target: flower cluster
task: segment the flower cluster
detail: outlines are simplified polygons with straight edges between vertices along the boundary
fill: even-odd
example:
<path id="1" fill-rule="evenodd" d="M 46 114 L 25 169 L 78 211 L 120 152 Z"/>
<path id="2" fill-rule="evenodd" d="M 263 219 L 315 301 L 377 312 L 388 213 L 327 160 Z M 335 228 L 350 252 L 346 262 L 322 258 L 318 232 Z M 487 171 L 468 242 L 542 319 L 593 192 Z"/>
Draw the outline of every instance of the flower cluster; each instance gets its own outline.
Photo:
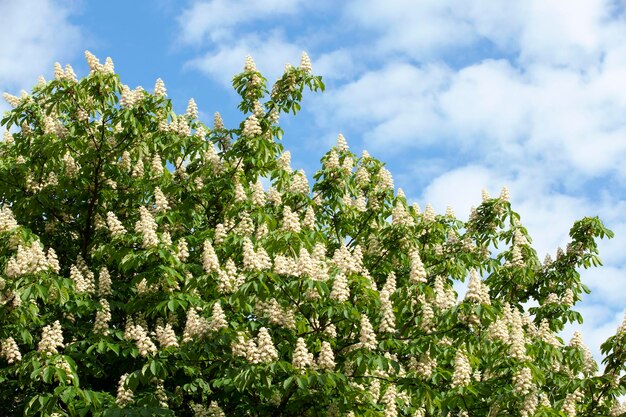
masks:
<path id="1" fill-rule="evenodd" d="M 38 345 L 38 351 L 50 356 L 58 353 L 58 348 L 62 348 L 64 346 L 63 339 L 63 335 L 61 325 L 57 319 L 52 325 L 46 325 L 42 330 L 42 335 Z"/>
<path id="2" fill-rule="evenodd" d="M 8 277 L 15 277 L 27 274 L 33 274 L 51 269 L 58 273 L 59 266 L 54 250 L 48 252 L 47 257 L 39 241 L 34 241 L 28 246 L 18 245 L 17 251 L 16 255 L 8 260 L 5 272 Z"/>
<path id="3" fill-rule="evenodd" d="M 6 232 L 15 229 L 18 225 L 16 221 L 10 208 L 5 206 L 0 209 L 0 233 Z"/>
<path id="4" fill-rule="evenodd" d="M 157 352 L 157 348 L 150 338 L 147 331 L 142 325 L 138 324 L 132 325 L 132 324 L 127 327 L 125 332 L 128 336 L 127 339 L 131 340 L 135 340 L 138 349 L 141 356 L 146 356 L 155 354 Z"/>
<path id="5" fill-rule="evenodd" d="M 106 299 L 100 299 L 100 310 L 97 312 L 94 324 L 94 333 L 101 334 L 107 334 L 109 326 L 108 324 L 111 319 L 111 313 L 109 304 Z"/>
<path id="6" fill-rule="evenodd" d="M 198 312 L 202 310 L 199 307 L 195 308 L 190 308 L 187 313 L 186 323 L 183 334 L 183 342 L 188 342 L 196 338 L 202 337 L 209 332 L 210 326 L 210 322 L 205 318 L 198 315 Z"/>
<path id="7" fill-rule="evenodd" d="M 9 364 L 20 361 L 22 358 L 19 348 L 13 337 L 8 337 L 10 338 L 5 339 L 0 342 L 0 356 L 4 358 Z"/>
<path id="8" fill-rule="evenodd" d="M 259 330 L 256 340 L 251 338 L 247 338 L 243 335 L 239 334 L 236 342 L 231 345 L 232 351 L 234 356 L 242 356 L 249 362 L 255 364 L 263 363 L 267 364 L 276 361 L 278 358 L 278 352 L 275 347 L 267 328 L 263 327 L 259 329 Z"/>
<path id="9" fill-rule="evenodd" d="M 128 374 L 123 374 L 120 378 L 118 385 L 117 395 L 116 400 L 116 404 L 121 407 L 124 407 L 132 403 L 134 398 L 133 392 L 127 385 L 127 380 L 129 376 Z"/>
<path id="10" fill-rule="evenodd" d="M 470 278 L 467 292 L 464 298 L 469 301 L 474 302 L 481 304 L 490 304 L 490 299 L 488 287 L 484 283 L 481 279 L 476 270 L 470 270 Z"/>
<path id="11" fill-rule="evenodd" d="M 453 388 L 462 387 L 468 385 L 471 381 L 471 368 L 469 360 L 465 352 L 461 349 L 459 349 L 456 354 L 454 361 L 454 371 L 452 376 L 451 387 Z"/>
<path id="12" fill-rule="evenodd" d="M 170 347 L 177 347 L 179 346 L 177 338 L 171 324 L 168 323 L 163 326 L 159 325 L 156 326 L 155 331 L 156 338 L 159 343 L 160 347 L 163 349 Z"/>
<path id="13" fill-rule="evenodd" d="M 377 342 L 376 335 L 368 317 L 364 315 L 361 315 L 361 323 L 360 329 L 359 342 L 358 346 L 368 350 L 372 350 L 376 349 L 378 344 Z"/>
<path id="14" fill-rule="evenodd" d="M 141 206 L 139 208 L 140 218 L 135 225 L 135 232 L 141 234 L 144 248 L 148 248 L 153 247 L 159 244 L 159 240 L 156 231 L 157 225 L 153 217 L 145 207 Z"/>
<path id="15" fill-rule="evenodd" d="M 309 353 L 304 339 L 300 337 L 297 340 L 295 348 L 293 354 L 292 365 L 297 369 L 304 369 L 313 366 L 313 354 Z"/>

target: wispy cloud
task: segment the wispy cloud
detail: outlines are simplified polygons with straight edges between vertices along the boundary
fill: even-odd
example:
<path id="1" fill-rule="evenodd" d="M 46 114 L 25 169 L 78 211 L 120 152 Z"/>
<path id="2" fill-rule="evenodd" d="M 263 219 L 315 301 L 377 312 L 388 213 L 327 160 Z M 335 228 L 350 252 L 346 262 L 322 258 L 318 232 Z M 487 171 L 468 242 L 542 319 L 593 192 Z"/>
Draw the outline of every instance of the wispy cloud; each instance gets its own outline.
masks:
<path id="1" fill-rule="evenodd" d="M 53 62 L 60 60 L 65 60 L 73 57 L 81 45 L 80 29 L 69 20 L 73 12 L 71 4 L 62 1 L 48 0 L 37 0 L 28 2 L 12 1 L 0 2 L 0 46 L 0 89 L 13 91 L 30 88 L 40 74 L 45 73 L 51 73 Z"/>
<path id="2" fill-rule="evenodd" d="M 298 12 L 304 2 L 300 0 L 267 0 L 262 2 L 251 0 L 234 1 L 222 0 L 194 1 L 191 6 L 183 11 L 178 18 L 178 22 L 182 30 L 181 41 L 195 45 L 203 42 L 223 42 L 231 40 L 235 35 L 242 36 L 239 26 L 252 22 L 259 22 L 271 17 L 278 18 Z"/>

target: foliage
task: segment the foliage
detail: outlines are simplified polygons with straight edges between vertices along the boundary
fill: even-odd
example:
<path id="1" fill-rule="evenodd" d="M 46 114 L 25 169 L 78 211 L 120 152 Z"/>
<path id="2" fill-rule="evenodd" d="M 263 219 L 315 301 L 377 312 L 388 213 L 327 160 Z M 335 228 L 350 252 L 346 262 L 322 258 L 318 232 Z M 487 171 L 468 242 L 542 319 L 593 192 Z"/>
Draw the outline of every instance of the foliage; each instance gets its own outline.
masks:
<path id="1" fill-rule="evenodd" d="M 342 136 L 324 158 L 311 188 L 303 171 L 294 171 L 280 141 L 279 113 L 299 111 L 304 90 L 324 90 L 321 77 L 312 75 L 306 55 L 300 68 L 289 67 L 270 90 L 250 58 L 233 83 L 247 118 L 234 129 L 226 129 L 217 113 L 213 130 L 198 120 L 193 100 L 184 114 L 175 114 L 159 79 L 153 93 L 123 86 L 109 59 L 104 65 L 87 52 L 91 73 L 78 81 L 71 68 L 56 66 L 54 81 L 41 80 L 29 95 L 5 97 L 14 107 L 1 122 L 8 129 L 0 148 L 0 238 L 1 302 L 0 415 L 94 416 L 336 416 L 574 416 L 618 415 L 622 411 L 615 397 L 626 393 L 624 376 L 626 324 L 602 346 L 606 368 L 601 373 L 578 335 L 567 345 L 556 335 L 568 322 L 583 321 L 573 307 L 588 290 L 581 282 L 578 269 L 600 265 L 595 239 L 613 236 L 596 217 L 575 222 L 567 250 L 541 264 L 517 213 L 512 210 L 506 188 L 498 199 L 485 195 L 467 222 L 409 204 L 382 163 L 366 153 L 353 155 Z M 452 283 L 469 279 L 466 296 L 458 298 Z"/>

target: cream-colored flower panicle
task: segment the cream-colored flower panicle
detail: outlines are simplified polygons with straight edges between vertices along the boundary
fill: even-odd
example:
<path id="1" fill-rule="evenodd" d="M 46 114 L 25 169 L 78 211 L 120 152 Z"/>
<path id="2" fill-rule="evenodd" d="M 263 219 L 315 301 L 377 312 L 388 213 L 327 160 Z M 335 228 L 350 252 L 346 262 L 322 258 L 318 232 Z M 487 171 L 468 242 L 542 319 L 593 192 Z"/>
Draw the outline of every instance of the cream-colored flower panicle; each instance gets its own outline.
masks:
<path id="1" fill-rule="evenodd" d="M 161 98 L 167 96 L 166 91 L 167 91 L 164 83 L 162 79 L 158 78 L 155 83 L 154 91 L 154 95 Z"/>
<path id="2" fill-rule="evenodd" d="M 21 101 L 19 97 L 15 96 L 5 92 L 4 94 L 3 92 L 3 97 L 8 104 L 15 108 L 15 107 L 19 106 Z"/>
<path id="3" fill-rule="evenodd" d="M 42 330 L 42 336 L 39 342 L 38 347 L 38 351 L 45 354 L 49 356 L 56 354 L 58 354 L 58 348 L 62 348 L 64 346 L 63 341 L 63 337 L 62 330 L 60 322 L 57 320 L 51 325 L 46 325 Z"/>
<path id="4" fill-rule="evenodd" d="M 109 211 L 107 214 L 106 223 L 111 235 L 115 237 L 124 235 L 127 231 L 119 220 L 113 212 Z"/>
<path id="5" fill-rule="evenodd" d="M 290 151 L 284 151 L 277 160 L 278 167 L 283 170 L 287 172 L 292 172 L 291 163 L 291 155 Z"/>
<path id="6" fill-rule="evenodd" d="M 157 351 L 156 345 L 152 341 L 149 336 L 147 330 L 141 325 L 133 325 L 129 330 L 129 335 L 131 340 L 135 340 L 138 349 L 141 356 L 146 356 L 155 354 Z"/>
<path id="7" fill-rule="evenodd" d="M 263 327 L 259 329 L 257 347 L 258 359 L 259 363 L 270 363 L 276 361 L 278 358 L 278 352 L 275 347 L 273 343 L 270 335 L 267 328 Z"/>
<path id="8" fill-rule="evenodd" d="M 293 355 L 292 364 L 296 369 L 303 369 L 311 367 L 313 364 L 313 354 L 309 353 L 304 339 L 300 337 L 297 340 Z"/>
<path id="9" fill-rule="evenodd" d="M 242 136 L 247 137 L 251 137 L 258 136 L 262 134 L 262 129 L 256 116 L 251 114 L 244 123 L 244 127 L 242 132 Z"/>
<path id="10" fill-rule="evenodd" d="M 98 280 L 98 295 L 102 296 L 106 296 L 111 295 L 111 281 L 110 274 L 107 268 L 103 266 L 100 270 Z"/>
<path id="11" fill-rule="evenodd" d="M 187 242 L 184 238 L 180 238 L 178 241 L 175 255 L 181 262 L 185 262 L 188 259 L 189 255 L 189 250 Z"/>
<path id="12" fill-rule="evenodd" d="M 72 265 L 70 269 L 70 277 L 74 283 L 76 291 L 80 293 L 93 293 L 95 290 L 95 278 L 93 273 L 85 268 L 81 268 L 80 265 Z"/>
<path id="13" fill-rule="evenodd" d="M 427 274 L 423 263 L 417 249 L 416 249 L 411 252 L 410 259 L 410 282 L 414 284 L 425 283 L 427 282 Z"/>
<path id="14" fill-rule="evenodd" d="M 179 346 L 176 334 L 173 329 L 171 324 L 167 323 L 165 326 L 161 326 L 157 325 L 155 332 L 156 338 L 161 348 L 175 347 Z"/>
<path id="15" fill-rule="evenodd" d="M 376 335 L 368 317 L 362 313 L 361 318 L 361 323 L 359 341 L 359 347 L 361 347 L 370 350 L 376 349 L 378 343 L 377 342 Z"/>
<path id="16" fill-rule="evenodd" d="M 331 347 L 330 343 L 324 340 L 322 343 L 320 352 L 318 357 L 317 364 L 318 368 L 322 370 L 333 371 L 336 365 L 334 354 Z"/>
<path id="17" fill-rule="evenodd" d="M 93 54 L 90 51 L 86 50 L 84 54 L 88 65 L 90 69 L 91 73 L 102 72 L 103 72 L 104 69 L 98 58 Z"/>
<path id="18" fill-rule="evenodd" d="M 310 58 L 307 53 L 304 50 L 301 55 L 300 68 L 302 70 L 306 72 L 307 73 L 311 73 L 312 71 L 312 66 Z"/>
<path id="19" fill-rule="evenodd" d="M 169 210 L 170 208 L 168 201 L 166 197 L 160 188 L 161 187 L 156 187 L 154 191 L 154 201 L 155 207 L 157 212 L 165 212 Z"/>
<path id="20" fill-rule="evenodd" d="M 205 240 L 203 246 L 203 261 L 202 261 L 205 272 L 209 273 L 218 271 L 220 268 L 220 264 L 212 244 L 209 240 Z"/>
<path id="21" fill-rule="evenodd" d="M 154 218 L 146 208 L 140 205 L 139 209 L 140 219 L 136 222 L 135 227 L 135 232 L 142 234 L 142 246 L 146 249 L 157 246 L 159 244 L 159 240 L 156 232 L 157 226 Z"/>
<path id="22" fill-rule="evenodd" d="M 345 302 L 349 300 L 350 296 L 350 292 L 347 279 L 345 273 L 339 272 L 334 279 L 332 289 L 330 294 L 330 298 L 339 302 Z"/>
<path id="23" fill-rule="evenodd" d="M 393 305 L 390 299 L 388 294 L 385 292 L 381 292 L 381 321 L 379 330 L 383 333 L 396 333 L 395 321 L 395 317 L 393 309 Z"/>
<path id="24" fill-rule="evenodd" d="M 453 388 L 462 387 L 468 385 L 471 381 L 471 367 L 468 359 L 465 352 L 461 349 L 459 349 L 456 354 L 454 362 L 454 370 L 452 378 L 451 387 Z"/>
<path id="25" fill-rule="evenodd" d="M 22 357 L 17 344 L 13 338 L 14 337 L 10 337 L 1 341 L 0 348 L 0 355 L 10 364 L 20 361 Z"/>
<path id="26" fill-rule="evenodd" d="M 253 59 L 250 55 L 245 56 L 245 60 L 244 71 L 249 72 L 249 71 L 254 72 L 258 71 L 257 70 L 256 65 Z"/>
<path id="27" fill-rule="evenodd" d="M 225 129 L 224 123 L 222 118 L 219 112 L 215 112 L 214 117 L 214 125 L 213 127 L 215 131 L 220 131 Z"/>
<path id="28" fill-rule="evenodd" d="M 108 333 L 109 328 L 109 324 L 108 324 L 111 319 L 111 312 L 109 304 L 106 299 L 100 299 L 100 308 L 97 312 L 94 324 L 94 333 L 104 335 Z"/>
<path id="29" fill-rule="evenodd" d="M 470 270 L 470 278 L 467 292 L 465 296 L 465 300 L 482 304 L 490 305 L 490 298 L 488 288 L 482 280 L 478 274 L 477 270 Z"/>
<path id="30" fill-rule="evenodd" d="M 301 227 L 297 212 L 293 212 L 289 206 L 284 206 L 283 211 L 283 217 L 282 230 L 289 232 L 297 233 L 301 231 Z"/>
<path id="31" fill-rule="evenodd" d="M 11 278 L 20 276 L 26 274 L 36 274 L 36 273 L 48 270 L 49 268 L 54 270 L 57 266 L 57 264 L 50 264 L 48 259 L 39 241 L 34 241 L 28 246 L 18 245 L 16 254 L 8 260 L 5 271 L 6 275 Z M 54 258 L 50 260 L 54 262 Z"/>
<path id="32" fill-rule="evenodd" d="M 512 380 L 514 385 L 513 387 L 515 392 L 521 395 L 526 395 L 530 393 L 533 387 L 533 380 L 532 376 L 531 371 L 528 367 L 524 367 L 518 371 L 514 374 Z"/>
<path id="33" fill-rule="evenodd" d="M 261 207 L 265 205 L 267 198 L 265 191 L 264 191 L 262 182 L 260 177 L 258 177 L 256 182 L 253 187 L 252 199 L 252 203 L 257 206 Z"/>
<path id="34" fill-rule="evenodd" d="M 210 328 L 210 324 L 207 319 L 198 315 L 198 311 L 202 310 L 198 307 L 190 307 L 187 313 L 186 323 L 185 328 L 183 334 L 183 342 L 188 342 L 196 338 L 202 337 L 208 333 Z"/>
<path id="35" fill-rule="evenodd" d="M 198 116 L 198 108 L 196 103 L 194 99 L 190 98 L 188 102 L 188 104 L 185 115 L 190 119 L 196 119 Z"/>
<path id="36" fill-rule="evenodd" d="M 226 317 L 219 301 L 217 301 L 213 306 L 212 311 L 212 315 L 211 320 L 209 326 L 209 330 L 214 332 L 228 327 L 228 323 Z"/>
<path id="37" fill-rule="evenodd" d="M 128 378 L 129 374 L 123 374 L 119 381 L 116 400 L 116 404 L 121 407 L 125 407 L 133 402 L 133 391 L 129 388 L 127 386 L 126 382 Z"/>
<path id="38" fill-rule="evenodd" d="M 17 228 L 18 224 L 14 217 L 12 212 L 9 207 L 4 206 L 0 210 L 0 233 L 10 231 Z"/>
<path id="39" fill-rule="evenodd" d="M 387 388 L 383 396 L 382 401 L 385 406 L 384 417 L 397 417 L 398 415 L 397 405 L 396 403 L 397 391 L 395 385 L 391 384 Z"/>

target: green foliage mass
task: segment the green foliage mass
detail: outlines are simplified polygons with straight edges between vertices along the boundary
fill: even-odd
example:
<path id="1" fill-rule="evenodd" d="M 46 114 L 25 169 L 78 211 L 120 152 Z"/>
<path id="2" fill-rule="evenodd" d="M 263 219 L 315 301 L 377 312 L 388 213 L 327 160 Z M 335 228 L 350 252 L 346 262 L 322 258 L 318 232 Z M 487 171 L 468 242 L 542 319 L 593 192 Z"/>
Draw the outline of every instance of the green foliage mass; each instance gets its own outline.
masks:
<path id="1" fill-rule="evenodd" d="M 618 415 L 623 411 L 615 398 L 626 393 L 624 374 L 626 328 L 622 328 L 603 345 L 604 365 L 601 372 L 578 335 L 567 345 L 557 335 L 567 322 L 583 321 L 574 306 L 588 290 L 580 281 L 579 269 L 600 265 L 596 239 L 613 236 L 597 218 L 585 218 L 573 224 L 569 246 L 554 259 L 540 263 L 517 213 L 512 210 L 506 190 L 497 199 L 486 196 L 467 222 L 408 204 L 382 163 L 366 153 L 352 154 L 343 138 L 323 157 L 311 188 L 303 172 L 291 170 L 278 121 L 280 113 L 298 113 L 305 90 L 324 90 L 321 77 L 312 75 L 305 56 L 302 67 L 289 67 L 271 89 L 249 59 L 245 71 L 232 79 L 246 119 L 233 128 L 225 128 L 217 114 L 213 129 L 199 121 L 193 101 L 185 114 L 175 114 L 161 84 L 152 93 L 123 86 L 110 61 L 103 66 L 89 53 L 90 74 L 78 81 L 70 68 L 56 68 L 54 81 L 42 81 L 28 95 L 6 98 L 15 107 L 1 120 L 8 133 L 0 146 L 0 415 L 56 416 L 474 416 L 585 416 Z M 469 279 L 469 292 L 457 296 L 452 283 Z"/>

